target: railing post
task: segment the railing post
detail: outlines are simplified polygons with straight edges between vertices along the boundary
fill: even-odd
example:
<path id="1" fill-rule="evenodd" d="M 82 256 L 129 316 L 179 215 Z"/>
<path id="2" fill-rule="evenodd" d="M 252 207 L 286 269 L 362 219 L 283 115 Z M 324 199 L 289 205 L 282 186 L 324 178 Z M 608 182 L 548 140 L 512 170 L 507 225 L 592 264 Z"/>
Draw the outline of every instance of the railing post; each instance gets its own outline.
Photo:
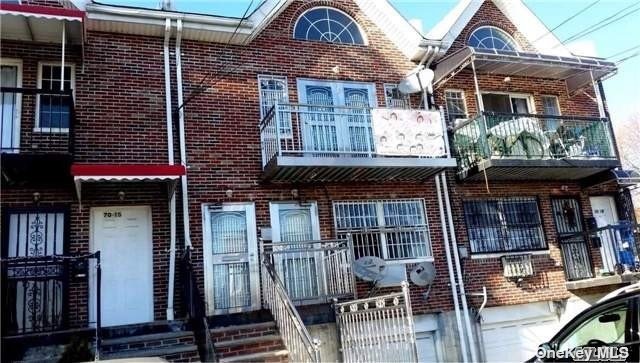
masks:
<path id="1" fill-rule="evenodd" d="M 449 142 L 448 127 L 443 106 L 440 106 L 439 109 L 440 118 L 443 135 L 443 136 L 445 147 L 446 156 L 450 158 L 451 156 L 450 147 Z"/>
<path id="2" fill-rule="evenodd" d="M 282 156 L 281 139 L 280 122 L 281 116 L 280 118 L 281 108 L 281 104 L 277 103 L 275 103 L 274 108 L 275 113 L 274 117 L 275 125 L 275 138 L 276 142 L 277 154 L 278 156 Z"/>
<path id="3" fill-rule="evenodd" d="M 349 263 L 351 278 L 351 286 L 355 300 L 356 299 L 358 298 L 357 290 L 355 272 L 354 274 L 353 268 L 355 261 L 355 254 L 353 244 L 352 234 L 348 232 L 347 236 L 348 252 L 350 259 Z"/>
<path id="4" fill-rule="evenodd" d="M 95 359 L 97 362 L 100 358 L 101 340 L 101 264 L 100 251 L 96 251 L 94 255 L 96 259 L 96 287 L 97 285 L 96 294 L 96 336 Z"/>

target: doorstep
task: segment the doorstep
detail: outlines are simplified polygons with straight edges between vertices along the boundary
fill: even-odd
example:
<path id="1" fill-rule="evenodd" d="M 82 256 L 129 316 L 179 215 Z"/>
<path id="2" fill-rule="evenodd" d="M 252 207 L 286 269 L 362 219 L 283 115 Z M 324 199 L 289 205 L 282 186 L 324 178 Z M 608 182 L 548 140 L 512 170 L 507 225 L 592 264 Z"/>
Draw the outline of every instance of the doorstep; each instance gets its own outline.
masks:
<path id="1" fill-rule="evenodd" d="M 565 284 L 567 290 L 576 290 L 608 285 L 629 284 L 634 283 L 640 281 L 640 272 L 628 272 L 620 275 L 601 276 L 594 278 L 572 281 L 567 281 Z"/>

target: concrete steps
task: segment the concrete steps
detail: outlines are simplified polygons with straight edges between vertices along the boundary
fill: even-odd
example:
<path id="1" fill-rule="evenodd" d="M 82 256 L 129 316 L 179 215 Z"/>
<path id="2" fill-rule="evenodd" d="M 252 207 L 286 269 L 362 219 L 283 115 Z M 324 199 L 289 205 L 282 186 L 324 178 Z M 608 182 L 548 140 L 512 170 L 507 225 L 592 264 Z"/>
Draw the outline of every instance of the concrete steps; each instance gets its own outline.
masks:
<path id="1" fill-rule="evenodd" d="M 127 359 L 149 357 L 159 357 L 171 362 L 193 362 L 200 361 L 200 357 L 193 333 L 192 331 L 178 331 L 174 332 L 166 332 L 127 336 L 108 339 L 103 340 L 102 344 L 100 357 L 102 360 L 111 359 Z"/>
<path id="2" fill-rule="evenodd" d="M 217 358 L 221 363 L 228 362 L 288 362 L 288 352 L 284 346 L 280 335 L 274 322 L 238 325 L 212 329 L 210 331 L 214 346 Z"/>

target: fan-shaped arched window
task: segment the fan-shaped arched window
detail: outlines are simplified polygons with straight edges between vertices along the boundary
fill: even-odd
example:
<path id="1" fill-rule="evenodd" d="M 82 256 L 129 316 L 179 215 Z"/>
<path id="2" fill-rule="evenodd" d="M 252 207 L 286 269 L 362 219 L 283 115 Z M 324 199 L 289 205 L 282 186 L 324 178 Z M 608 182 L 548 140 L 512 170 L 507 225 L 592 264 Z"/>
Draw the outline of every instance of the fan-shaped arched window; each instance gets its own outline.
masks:
<path id="1" fill-rule="evenodd" d="M 302 40 L 321 41 L 334 43 L 353 44 L 365 44 L 364 38 L 359 26 L 353 18 L 341 11 L 333 8 L 325 7 L 316 7 L 306 11 L 298 18 L 294 27 L 294 38 Z"/>
<path id="2" fill-rule="evenodd" d="M 487 26 L 482 26 L 484 27 L 477 28 L 471 35 L 468 41 L 468 45 L 475 48 L 481 48 L 514 51 L 518 49 L 517 43 L 505 32 L 495 27 Z"/>

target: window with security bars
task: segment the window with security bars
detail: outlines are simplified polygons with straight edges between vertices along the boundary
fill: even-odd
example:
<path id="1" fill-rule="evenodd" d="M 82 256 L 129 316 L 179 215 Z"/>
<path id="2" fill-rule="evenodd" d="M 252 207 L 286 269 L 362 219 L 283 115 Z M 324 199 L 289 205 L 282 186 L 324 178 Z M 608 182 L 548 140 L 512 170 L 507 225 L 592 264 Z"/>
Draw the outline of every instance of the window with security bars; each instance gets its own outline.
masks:
<path id="1" fill-rule="evenodd" d="M 260 119 L 263 120 L 276 103 L 285 104 L 289 102 L 288 95 L 288 86 L 286 77 L 266 75 L 258 75 L 260 106 Z M 291 127 L 290 112 L 282 112 L 280 115 L 280 130 L 281 136 L 291 136 Z"/>
<path id="2" fill-rule="evenodd" d="M 464 97 L 464 92 L 459 90 L 445 90 L 445 102 L 448 119 L 448 121 L 451 126 L 455 126 L 456 119 L 464 119 L 468 118 L 467 113 L 466 105 Z"/>
<path id="3" fill-rule="evenodd" d="M 400 92 L 398 88 L 397 84 L 384 84 L 385 97 L 385 101 L 386 107 L 391 108 L 409 109 L 410 105 L 409 96 Z"/>
<path id="4" fill-rule="evenodd" d="M 472 253 L 487 253 L 528 251 L 546 249 L 547 247 L 543 232 L 542 225 L 537 199 L 533 197 L 516 198 L 487 199 L 479 200 L 468 200 L 463 202 L 465 218 Z"/>
<path id="5" fill-rule="evenodd" d="M 426 219 L 423 199 L 402 199 L 398 200 L 341 201 L 333 203 L 336 230 L 338 238 L 344 238 L 351 234 L 356 259 L 365 256 L 374 256 L 389 260 L 423 260 L 432 256 L 428 225 Z"/>

